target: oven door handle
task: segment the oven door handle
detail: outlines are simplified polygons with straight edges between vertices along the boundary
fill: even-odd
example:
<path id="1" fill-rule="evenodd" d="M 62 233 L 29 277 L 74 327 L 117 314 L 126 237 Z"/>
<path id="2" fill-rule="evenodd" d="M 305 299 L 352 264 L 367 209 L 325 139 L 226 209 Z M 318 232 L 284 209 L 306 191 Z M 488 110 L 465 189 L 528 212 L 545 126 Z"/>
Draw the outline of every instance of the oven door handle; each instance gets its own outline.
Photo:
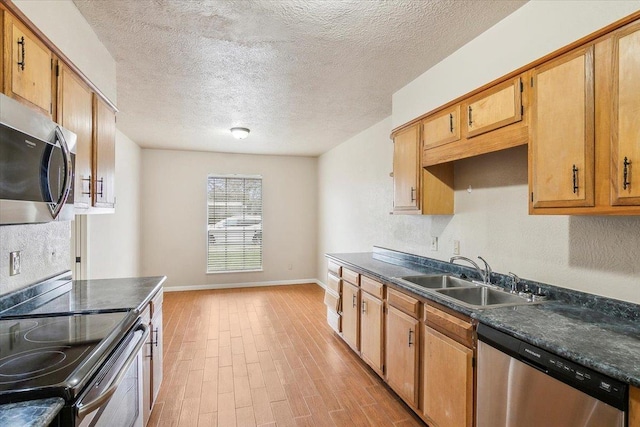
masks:
<path id="1" fill-rule="evenodd" d="M 137 357 L 139 352 L 149 336 L 149 326 L 141 323 L 135 330 L 142 330 L 143 333 L 131 354 L 130 354 L 120 370 L 113 380 L 112 384 L 102 393 L 97 397 L 91 401 L 78 407 L 77 412 L 77 419 L 80 420 L 90 413 L 102 406 L 110 399 L 117 389 L 124 378 L 129 368 Z"/>

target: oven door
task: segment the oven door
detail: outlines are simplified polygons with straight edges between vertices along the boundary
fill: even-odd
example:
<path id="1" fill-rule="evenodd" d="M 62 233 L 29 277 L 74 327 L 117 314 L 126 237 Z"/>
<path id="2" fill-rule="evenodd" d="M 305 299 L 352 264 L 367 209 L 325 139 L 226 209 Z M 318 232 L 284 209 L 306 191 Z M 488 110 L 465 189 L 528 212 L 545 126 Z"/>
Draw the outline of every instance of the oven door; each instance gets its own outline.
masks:
<path id="1" fill-rule="evenodd" d="M 129 427 L 136 426 L 142 426 L 142 348 L 149 334 L 148 325 L 140 324 L 135 328 L 133 333 L 129 334 L 122 344 L 83 393 L 74 406 L 75 418 L 75 425 L 84 427 L 113 426 Z"/>

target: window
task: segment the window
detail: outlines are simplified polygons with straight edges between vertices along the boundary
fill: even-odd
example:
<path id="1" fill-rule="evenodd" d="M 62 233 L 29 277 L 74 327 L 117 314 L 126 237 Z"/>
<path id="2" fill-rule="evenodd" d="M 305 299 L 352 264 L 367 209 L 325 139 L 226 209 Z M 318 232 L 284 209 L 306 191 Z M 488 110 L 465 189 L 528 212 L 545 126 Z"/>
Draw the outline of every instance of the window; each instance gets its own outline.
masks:
<path id="1" fill-rule="evenodd" d="M 209 175 L 207 185 L 207 273 L 250 271 L 262 271 L 262 176 L 221 175 Z"/>

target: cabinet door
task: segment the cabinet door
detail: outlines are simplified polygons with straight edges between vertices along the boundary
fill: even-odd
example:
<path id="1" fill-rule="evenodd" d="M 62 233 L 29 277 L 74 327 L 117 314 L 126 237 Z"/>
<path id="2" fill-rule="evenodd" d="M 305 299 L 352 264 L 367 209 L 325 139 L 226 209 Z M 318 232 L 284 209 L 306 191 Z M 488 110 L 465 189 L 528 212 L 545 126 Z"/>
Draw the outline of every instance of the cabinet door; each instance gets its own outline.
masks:
<path id="1" fill-rule="evenodd" d="M 472 98 L 463 104 L 466 117 L 467 138 L 482 134 L 519 121 L 522 119 L 522 94 L 521 78 L 519 77 L 513 80 L 500 84 Z"/>
<path id="2" fill-rule="evenodd" d="M 152 356 L 153 334 L 149 334 L 142 350 L 142 379 L 143 377 L 142 401 L 143 411 L 142 409 L 143 425 L 146 425 L 150 417 L 152 405 L 152 401 L 151 397 L 152 393 L 152 363 L 151 365 Z M 141 322 L 149 326 L 151 322 L 150 317 L 150 310 L 148 305 L 141 316 Z"/>
<path id="3" fill-rule="evenodd" d="M 640 425 L 640 388 L 638 388 L 631 386 L 629 390 L 629 426 L 635 426 Z"/>
<path id="4" fill-rule="evenodd" d="M 77 135 L 75 166 L 74 203 L 75 208 L 85 209 L 91 206 L 92 142 L 92 120 L 93 103 L 92 92 L 86 84 L 74 73 L 61 63 L 59 67 L 58 101 L 58 122 L 63 126 Z"/>
<path id="5" fill-rule="evenodd" d="M 614 102 L 612 123 L 614 131 L 612 133 L 612 167 L 612 205 L 640 205 L 640 99 L 638 95 L 640 91 L 640 25 L 635 25 L 616 35 L 614 39 L 614 67 L 618 68 L 614 72 L 613 96 Z"/>
<path id="6" fill-rule="evenodd" d="M 576 51 L 533 70 L 532 121 L 530 127 L 531 134 L 529 144 L 531 202 L 533 207 L 567 207 L 594 206 L 594 106 L 593 45 Z"/>
<path id="7" fill-rule="evenodd" d="M 359 288 L 343 280 L 342 299 L 342 334 L 343 338 L 350 346 L 356 350 L 360 349 L 359 348 Z"/>
<path id="8" fill-rule="evenodd" d="M 93 149 L 94 175 L 93 203 L 95 207 L 111 208 L 115 208 L 115 138 L 116 129 L 115 120 L 115 112 L 94 93 L 94 151 Z"/>
<path id="9" fill-rule="evenodd" d="M 425 150 L 456 141 L 460 139 L 460 105 L 445 111 L 423 121 L 423 148 Z"/>
<path id="10" fill-rule="evenodd" d="M 361 357 L 376 371 L 381 375 L 383 366 L 383 302 L 379 299 L 372 296 L 365 292 L 361 292 L 361 314 L 360 341 Z"/>
<path id="11" fill-rule="evenodd" d="M 152 357 L 151 361 L 152 367 L 152 377 L 151 381 L 152 393 L 151 408 L 156 400 L 159 392 L 163 377 L 163 324 L 162 305 L 154 307 L 154 314 L 151 322 L 152 330 L 151 328 L 152 347 L 151 345 Z"/>
<path id="12" fill-rule="evenodd" d="M 19 21 L 5 12 L 4 27 L 5 49 L 4 86 L 6 94 L 21 101 L 25 101 L 50 116 L 52 108 L 52 53 L 40 40 Z"/>
<path id="13" fill-rule="evenodd" d="M 417 369 L 419 352 L 418 347 L 418 320 L 400 311 L 392 306 L 388 306 L 386 321 L 386 343 L 385 347 L 386 377 L 388 383 L 402 398 L 412 405 L 417 407 L 417 397 L 418 389 L 417 385 L 418 373 Z"/>
<path id="14" fill-rule="evenodd" d="M 393 170 L 394 186 L 394 212 L 403 213 L 419 213 L 420 204 L 419 200 L 420 190 L 419 185 L 420 181 L 419 148 L 420 126 L 417 124 L 398 133 L 394 138 Z"/>
<path id="15" fill-rule="evenodd" d="M 473 351 L 429 327 L 426 327 L 423 342 L 422 371 L 423 390 L 422 401 L 422 408 L 424 415 L 433 421 L 435 425 L 443 427 L 471 427 L 473 423 Z"/>

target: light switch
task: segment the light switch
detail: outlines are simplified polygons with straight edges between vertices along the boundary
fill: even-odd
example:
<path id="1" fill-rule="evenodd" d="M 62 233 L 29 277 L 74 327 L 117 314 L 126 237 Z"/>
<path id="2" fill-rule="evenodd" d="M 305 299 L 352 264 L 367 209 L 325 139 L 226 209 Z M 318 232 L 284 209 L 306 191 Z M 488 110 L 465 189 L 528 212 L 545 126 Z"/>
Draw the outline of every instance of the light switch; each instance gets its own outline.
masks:
<path id="1" fill-rule="evenodd" d="M 10 263 L 9 261 L 10 269 L 10 276 L 12 276 L 20 274 L 21 270 L 20 251 L 15 251 L 10 253 Z"/>

